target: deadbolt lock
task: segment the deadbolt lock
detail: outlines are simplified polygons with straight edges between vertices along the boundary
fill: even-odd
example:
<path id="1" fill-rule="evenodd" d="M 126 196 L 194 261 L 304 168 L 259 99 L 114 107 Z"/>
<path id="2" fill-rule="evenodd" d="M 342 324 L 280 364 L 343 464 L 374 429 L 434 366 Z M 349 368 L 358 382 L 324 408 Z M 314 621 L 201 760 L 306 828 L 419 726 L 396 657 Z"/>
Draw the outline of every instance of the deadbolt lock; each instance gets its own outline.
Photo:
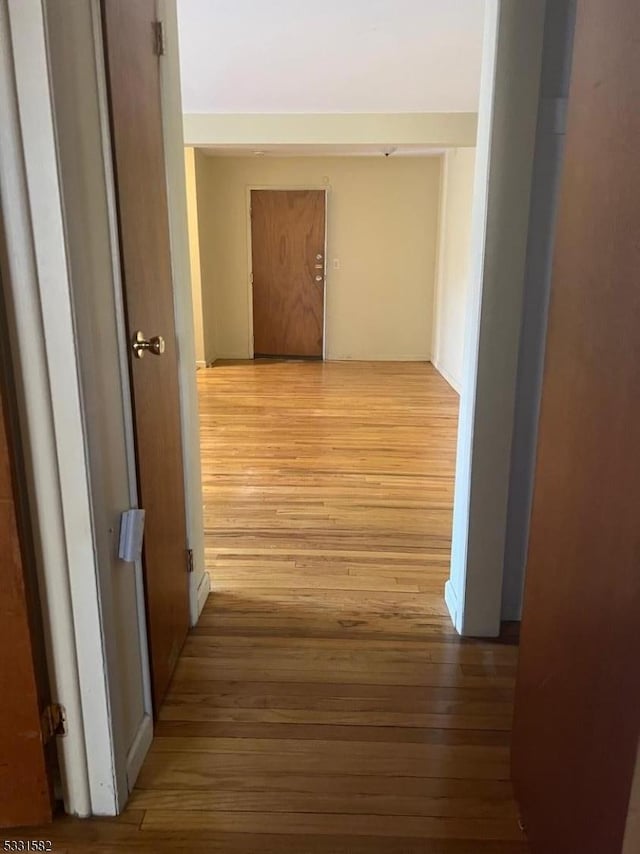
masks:
<path id="1" fill-rule="evenodd" d="M 140 359 L 144 356 L 146 350 L 155 355 L 162 355 L 165 351 L 165 339 L 161 336 L 155 336 L 149 339 L 146 339 L 143 332 L 139 330 L 135 333 L 132 343 L 132 348 L 136 357 Z"/>

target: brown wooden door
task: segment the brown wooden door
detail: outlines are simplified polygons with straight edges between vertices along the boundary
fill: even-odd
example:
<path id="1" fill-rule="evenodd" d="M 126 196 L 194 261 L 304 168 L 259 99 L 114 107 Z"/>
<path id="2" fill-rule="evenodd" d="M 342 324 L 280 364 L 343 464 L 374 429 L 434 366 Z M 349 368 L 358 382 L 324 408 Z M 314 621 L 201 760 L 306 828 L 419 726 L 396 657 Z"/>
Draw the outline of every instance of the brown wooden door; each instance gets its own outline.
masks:
<path id="1" fill-rule="evenodd" d="M 533 854 L 620 854 L 640 727 L 640 156 L 640 17 L 637 0 L 582 0 L 578 5 L 563 181 L 554 263 L 533 512 L 525 598 L 513 742 L 513 776 Z"/>
<path id="2" fill-rule="evenodd" d="M 103 11 L 122 264 L 128 333 L 130 343 L 137 331 L 164 338 L 166 348 L 162 356 L 148 352 L 139 360 L 129 347 L 132 383 L 140 506 L 145 509 L 144 566 L 153 691 L 156 712 L 165 693 L 188 629 L 188 581 L 186 559 L 186 529 L 176 342 L 160 92 L 159 59 L 154 50 L 155 0 L 103 0 Z"/>
<path id="3" fill-rule="evenodd" d="M 44 645 L 34 563 L 30 550 L 26 518 L 17 490 L 18 453 L 14 442 L 8 440 L 19 435 L 9 417 L 15 405 L 3 388 L 0 392 L 0 702 L 0 826 L 7 827 L 47 823 L 52 819 L 53 791 L 51 776 L 55 745 L 44 743 L 45 735 L 41 723 L 49 698 L 48 684 L 44 659 Z"/>
<path id="4" fill-rule="evenodd" d="M 251 194 L 251 213 L 254 355 L 322 357 L 323 347 L 325 257 L 325 216 L 326 194 L 321 190 L 253 190 Z"/>

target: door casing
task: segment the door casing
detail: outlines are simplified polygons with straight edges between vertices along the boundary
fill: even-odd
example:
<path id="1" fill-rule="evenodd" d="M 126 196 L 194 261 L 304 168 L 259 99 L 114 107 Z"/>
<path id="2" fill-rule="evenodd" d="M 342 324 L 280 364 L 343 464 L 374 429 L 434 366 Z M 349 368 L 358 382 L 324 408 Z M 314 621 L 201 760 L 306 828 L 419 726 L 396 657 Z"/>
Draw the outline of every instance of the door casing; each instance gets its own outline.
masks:
<path id="1" fill-rule="evenodd" d="M 115 748 L 117 722 L 112 717 L 110 699 L 121 687 L 111 679 L 103 640 L 111 618 L 100 593 L 100 577 L 111 570 L 97 563 L 91 535 L 91 503 L 87 485 L 91 476 L 85 442 L 83 403 L 80 395 L 71 289 L 66 261 L 60 183 L 51 117 L 54 113 L 42 0 L 4 0 L 0 4 L 0 43 L 11 45 L 11 51 L 0 51 L 0 178 L 8 219 L 8 249 L 11 262 L 5 284 L 10 310 L 10 329 L 21 398 L 21 423 L 28 438 L 32 518 L 41 544 L 40 587 L 44 592 L 48 658 L 54 698 L 64 705 L 68 723 L 66 736 L 58 742 L 65 809 L 75 815 L 114 815 L 122 809 L 127 799 L 127 772 L 134 778 L 149 745 L 146 734 L 134 744 L 135 755 L 121 756 Z M 190 357 L 193 341 L 186 227 L 183 234 L 180 211 L 185 202 L 179 80 L 177 69 L 177 28 L 175 0 L 158 0 L 158 11 L 170 34 L 161 71 L 162 110 L 173 117 L 164 128 L 165 156 L 167 162 L 172 258 L 176 291 L 176 322 L 180 334 L 183 422 L 189 425 L 184 446 L 190 545 L 194 550 L 196 569 L 192 576 L 191 618 L 194 623 L 210 589 L 204 567 L 195 374 Z M 99 102 L 105 95 L 101 87 L 102 49 L 99 0 L 91 0 L 86 4 L 69 3 L 69 35 L 92 43 L 83 53 L 85 96 Z M 109 166 L 100 155 L 77 163 L 91 179 L 102 184 L 107 195 L 114 193 Z M 95 28 L 76 27 L 78 15 L 90 9 Z M 130 399 L 123 387 L 118 405 L 130 408 Z M 103 140 L 108 150 L 107 117 L 103 115 Z M 146 655 L 146 638 L 137 640 L 141 657 Z M 113 286 L 117 293 L 120 283 L 114 277 Z M 144 618 L 144 603 L 137 604 Z"/>

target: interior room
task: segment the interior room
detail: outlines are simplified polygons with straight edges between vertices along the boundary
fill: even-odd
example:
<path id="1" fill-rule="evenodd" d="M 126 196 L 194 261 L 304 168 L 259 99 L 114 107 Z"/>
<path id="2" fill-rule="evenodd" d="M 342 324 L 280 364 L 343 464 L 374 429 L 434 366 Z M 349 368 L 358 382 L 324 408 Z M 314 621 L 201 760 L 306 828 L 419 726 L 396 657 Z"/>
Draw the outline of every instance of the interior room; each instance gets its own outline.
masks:
<path id="1" fill-rule="evenodd" d="M 413 536 L 405 585 L 432 590 L 438 610 L 445 614 L 444 589 L 449 564 L 458 402 L 461 389 L 470 267 L 475 146 L 439 147 L 431 143 L 398 145 L 354 144 L 216 144 L 186 147 L 185 159 L 192 293 L 204 471 L 206 563 L 213 590 L 228 593 L 274 585 L 330 587 L 329 580 L 297 569 L 305 555 L 276 562 L 265 560 L 271 538 L 279 536 L 283 548 L 310 531 L 315 544 L 342 528 L 343 555 L 336 552 L 335 564 L 344 563 L 337 589 L 395 590 L 386 566 L 373 567 L 360 579 L 348 577 L 363 568 L 349 568 L 363 532 L 348 522 L 349 478 L 357 475 L 363 485 L 357 493 L 363 523 L 371 500 L 380 511 L 365 524 L 371 537 L 380 524 L 402 552 Z M 437 501 L 419 489 L 410 497 L 414 520 L 400 503 L 398 476 L 417 477 L 419 472 L 431 484 L 440 477 Z M 332 468 L 326 487 L 345 479 L 343 494 L 305 494 L 307 479 L 326 475 L 325 466 Z M 299 478 L 299 500 L 288 506 L 287 481 L 278 484 L 277 461 Z M 306 193 L 322 199 L 315 229 L 297 198 Z M 256 208 L 262 197 L 280 199 L 289 213 Z M 300 443 L 314 448 L 310 469 L 303 476 Z M 367 440 L 369 459 L 363 459 L 366 426 L 375 411 L 375 431 Z M 269 480 L 252 479 L 262 464 L 269 466 Z M 380 460 L 393 452 L 403 459 L 381 465 Z M 265 501 L 272 509 L 267 515 L 255 512 Z M 368 472 L 377 480 L 367 495 Z"/>
<path id="2" fill-rule="evenodd" d="M 7 850 L 180 852 L 202 850 L 241 854 L 636 854 L 640 837 L 638 542 L 640 459 L 632 425 L 638 422 L 639 300 L 633 284 L 638 265 L 638 43 L 640 19 L 631 0 L 603 4 L 565 0 L 277 0 L 0 0 L 0 626 L 0 687 L 5 699 L 0 730 L 0 820 Z"/>
<path id="3" fill-rule="evenodd" d="M 453 387 L 459 392 L 462 368 L 466 287 L 469 269 L 474 148 L 457 148 L 444 152 L 424 147 L 326 147 L 278 147 L 267 150 L 204 148 L 186 149 L 192 277 L 198 367 L 230 359 L 252 359 L 255 353 L 252 293 L 260 284 L 252 281 L 251 192 L 315 189 L 326 193 L 325 227 L 318 237 L 319 263 L 313 266 L 312 281 L 319 275 L 327 297 L 321 305 L 322 345 L 317 355 L 329 361 L 365 361 L 432 362 Z M 272 355 L 287 355 L 284 341 L 280 346 Z M 306 355 L 293 347 L 292 358 Z"/>

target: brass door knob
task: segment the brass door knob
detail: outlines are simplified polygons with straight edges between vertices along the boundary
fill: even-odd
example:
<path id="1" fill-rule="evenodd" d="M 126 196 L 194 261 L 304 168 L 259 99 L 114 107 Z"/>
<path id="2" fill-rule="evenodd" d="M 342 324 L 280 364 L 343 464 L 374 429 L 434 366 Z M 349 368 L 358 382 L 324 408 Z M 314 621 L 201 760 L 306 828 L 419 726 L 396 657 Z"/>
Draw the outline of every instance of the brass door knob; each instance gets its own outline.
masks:
<path id="1" fill-rule="evenodd" d="M 139 330 L 135 334 L 132 343 L 132 348 L 136 357 L 140 359 L 144 356 L 145 351 L 148 351 L 155 355 L 162 355 L 165 351 L 165 342 L 163 336 L 155 336 L 149 339 L 146 339 L 143 332 Z"/>

